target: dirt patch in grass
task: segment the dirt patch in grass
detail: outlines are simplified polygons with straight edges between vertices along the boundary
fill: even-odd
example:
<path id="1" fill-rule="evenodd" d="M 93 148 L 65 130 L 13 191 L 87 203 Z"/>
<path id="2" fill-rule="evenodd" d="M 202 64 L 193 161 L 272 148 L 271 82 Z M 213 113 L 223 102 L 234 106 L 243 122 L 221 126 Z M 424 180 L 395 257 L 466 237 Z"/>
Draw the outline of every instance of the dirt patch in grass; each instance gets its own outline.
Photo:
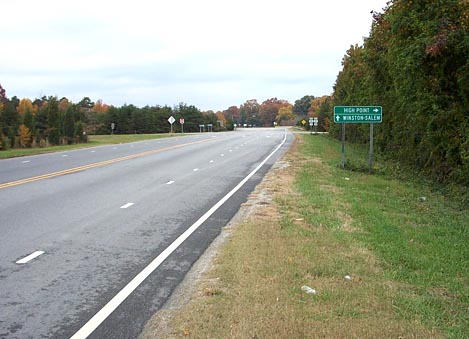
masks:
<path id="1" fill-rule="evenodd" d="M 344 204 L 340 200 L 340 189 L 327 184 L 327 177 L 332 172 L 318 159 L 309 159 L 299 154 L 297 141 L 290 151 L 266 176 L 236 217 L 224 230 L 174 293 L 170 300 L 147 325 L 140 339 L 159 338 L 435 338 L 440 336 L 435 330 L 425 328 L 417 319 L 408 320 L 401 316 L 394 306 L 395 297 L 405 286 L 386 279 L 379 261 L 372 252 L 354 239 L 351 234 L 358 229 Z M 306 167 L 314 167 L 318 189 L 317 200 L 306 198 L 299 193 L 297 175 Z M 306 294 L 302 286 L 307 286 L 315 290 L 314 294 Z"/>

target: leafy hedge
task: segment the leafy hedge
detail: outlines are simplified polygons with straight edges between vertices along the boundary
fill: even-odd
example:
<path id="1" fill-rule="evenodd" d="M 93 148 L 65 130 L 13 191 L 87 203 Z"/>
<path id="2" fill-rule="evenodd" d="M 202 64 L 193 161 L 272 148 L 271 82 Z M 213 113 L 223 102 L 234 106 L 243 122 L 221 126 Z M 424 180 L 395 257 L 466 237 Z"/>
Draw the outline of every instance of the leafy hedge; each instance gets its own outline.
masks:
<path id="1" fill-rule="evenodd" d="M 383 105 L 383 123 L 375 126 L 375 140 L 381 152 L 441 183 L 469 186 L 469 2 L 465 0 L 433 0 L 430 5 L 427 1 L 396 0 L 389 3 L 382 13 L 374 13 L 370 35 L 362 46 L 352 45 L 343 59 L 343 68 L 337 77 L 333 95 L 334 105 Z M 369 137 L 368 125 L 347 125 L 347 139 L 356 142 L 367 142 Z M 330 132 L 338 137 L 340 126 L 333 124 Z"/>

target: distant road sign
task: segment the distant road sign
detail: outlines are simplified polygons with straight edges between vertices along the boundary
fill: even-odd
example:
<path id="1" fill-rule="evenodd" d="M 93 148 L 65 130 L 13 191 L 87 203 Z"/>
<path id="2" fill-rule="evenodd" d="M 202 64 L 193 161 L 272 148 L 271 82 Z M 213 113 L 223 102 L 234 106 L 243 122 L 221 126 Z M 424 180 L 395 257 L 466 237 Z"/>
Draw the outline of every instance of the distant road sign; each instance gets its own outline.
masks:
<path id="1" fill-rule="evenodd" d="M 334 123 L 382 123 L 382 106 L 334 106 Z"/>
<path id="2" fill-rule="evenodd" d="M 310 117 L 309 120 L 309 125 L 312 126 L 317 126 L 318 122 L 318 118 L 316 117 Z"/>
<path id="3" fill-rule="evenodd" d="M 168 119 L 168 121 L 171 125 L 175 122 L 175 118 L 172 116 L 171 115 Z"/>

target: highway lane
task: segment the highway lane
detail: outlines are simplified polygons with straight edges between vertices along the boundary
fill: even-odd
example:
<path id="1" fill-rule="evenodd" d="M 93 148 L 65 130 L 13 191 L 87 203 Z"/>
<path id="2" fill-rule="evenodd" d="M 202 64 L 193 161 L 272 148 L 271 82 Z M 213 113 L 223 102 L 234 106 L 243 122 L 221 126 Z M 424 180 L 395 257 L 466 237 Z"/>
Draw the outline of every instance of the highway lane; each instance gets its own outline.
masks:
<path id="1" fill-rule="evenodd" d="M 163 151 L 174 148 L 183 147 L 187 145 L 207 142 L 218 137 L 214 135 L 202 134 L 183 137 L 178 137 L 158 139 L 125 144 L 110 145 L 71 151 L 60 152 L 34 156 L 13 158 L 11 159 L 2 160 L 2 166 L 0 166 L 0 189 L 6 183 L 10 183 L 28 178 L 46 175 L 50 176 L 51 173 L 65 172 L 96 167 L 136 157 L 148 155 L 148 153 Z"/>
<path id="2" fill-rule="evenodd" d="M 68 338 L 75 333 L 147 265 L 259 164 L 283 140 L 284 130 L 253 130 L 158 140 L 69 152 L 62 154 L 53 154 L 0 161 L 1 183 L 122 157 L 149 152 L 144 155 L 73 173 L 0 189 L 0 338 Z M 226 223 L 279 154 L 279 152 L 252 178 L 193 234 L 159 267 L 91 334 L 89 338 L 135 338 L 151 314 L 159 308 L 193 263 Z M 18 264 L 17 261 L 36 251 L 44 251 L 41 255 L 24 264 Z M 280 150 L 285 149 L 292 137 L 288 134 L 287 143 Z M 28 165 L 35 162 L 38 168 Z"/>

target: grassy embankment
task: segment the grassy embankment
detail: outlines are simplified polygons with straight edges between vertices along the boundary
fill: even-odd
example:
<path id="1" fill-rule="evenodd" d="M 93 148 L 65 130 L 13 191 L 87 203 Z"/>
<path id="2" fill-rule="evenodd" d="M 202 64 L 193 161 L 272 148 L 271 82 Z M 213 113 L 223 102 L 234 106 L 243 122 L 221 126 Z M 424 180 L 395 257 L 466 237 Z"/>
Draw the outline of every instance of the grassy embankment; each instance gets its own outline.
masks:
<path id="1" fill-rule="evenodd" d="M 175 136 L 181 136 L 184 134 L 169 134 L 141 134 L 119 135 L 90 135 L 87 143 L 80 144 L 56 146 L 40 148 L 32 148 L 12 149 L 4 151 L 0 151 L 0 159 L 40 154 L 64 151 L 99 146 L 110 144 L 116 144 L 133 142 L 161 138 L 165 138 Z"/>
<path id="2" fill-rule="evenodd" d="M 172 314 L 165 337 L 218 338 L 411 338 L 462 338 L 468 336 L 469 254 L 469 208 L 462 208 L 415 180 L 396 180 L 381 174 L 372 175 L 339 169 L 340 144 L 326 137 L 302 135 L 285 160 L 290 166 L 274 169 L 258 189 L 257 196 L 272 196 L 273 200 L 262 201 L 249 219 L 230 230 L 231 235 L 217 256 L 214 267 L 200 282 L 189 304 Z M 161 334 L 157 316 L 144 338 L 159 338 Z M 347 157 L 353 162 L 361 162 L 365 152 L 347 147 Z M 305 285 L 316 290 L 317 294 L 307 294 L 300 288 Z M 383 165 L 378 159 L 377 168 Z"/>

